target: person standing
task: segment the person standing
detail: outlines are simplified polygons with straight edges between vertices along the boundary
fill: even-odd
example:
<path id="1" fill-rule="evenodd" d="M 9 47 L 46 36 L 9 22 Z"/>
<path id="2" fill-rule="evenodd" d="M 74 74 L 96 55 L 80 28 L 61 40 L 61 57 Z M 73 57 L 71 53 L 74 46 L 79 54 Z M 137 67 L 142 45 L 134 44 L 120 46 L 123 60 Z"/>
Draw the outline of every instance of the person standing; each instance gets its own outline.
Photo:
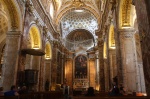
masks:
<path id="1" fill-rule="evenodd" d="M 45 91 L 49 91 L 49 80 L 47 79 L 45 83 Z"/>
<path id="2" fill-rule="evenodd" d="M 3 87 L 0 87 L 0 96 L 4 96 Z"/>
<path id="3" fill-rule="evenodd" d="M 64 99 L 69 99 L 69 86 L 65 83 L 63 87 L 63 91 Z"/>

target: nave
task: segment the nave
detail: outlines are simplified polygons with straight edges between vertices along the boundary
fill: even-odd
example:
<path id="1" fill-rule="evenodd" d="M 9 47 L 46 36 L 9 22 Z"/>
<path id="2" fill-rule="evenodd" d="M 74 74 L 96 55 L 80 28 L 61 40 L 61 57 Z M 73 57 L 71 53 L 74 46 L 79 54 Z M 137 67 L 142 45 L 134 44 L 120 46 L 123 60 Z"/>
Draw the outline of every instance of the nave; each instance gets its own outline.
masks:
<path id="1" fill-rule="evenodd" d="M 114 83 L 119 88 L 121 84 L 125 89 L 127 95 L 136 94 L 142 96 L 150 96 L 150 64 L 149 49 L 150 21 L 150 8 L 149 10 L 150 0 L 0 0 L 0 73 L 0 88 L 2 88 L 1 92 L 4 93 L 10 91 L 11 86 L 15 85 L 16 89 L 15 92 L 18 92 L 24 85 L 29 93 L 48 92 L 53 93 L 49 97 L 53 96 L 55 92 L 60 91 L 63 85 L 67 83 L 69 93 L 73 91 L 83 93 L 88 91 L 88 88 L 92 87 L 98 94 L 95 98 L 101 97 L 101 92 L 108 92 L 114 87 Z M 73 96 L 73 98 L 87 98 L 81 95 L 80 97 Z M 33 98 L 37 95 L 33 95 Z"/>

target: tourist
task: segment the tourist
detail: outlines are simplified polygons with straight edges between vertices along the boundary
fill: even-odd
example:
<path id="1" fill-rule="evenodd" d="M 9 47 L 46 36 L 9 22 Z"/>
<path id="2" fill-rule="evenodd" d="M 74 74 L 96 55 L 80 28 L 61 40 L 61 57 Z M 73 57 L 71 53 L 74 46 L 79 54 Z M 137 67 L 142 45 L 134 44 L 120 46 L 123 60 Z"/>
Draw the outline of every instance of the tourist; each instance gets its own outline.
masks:
<path id="1" fill-rule="evenodd" d="M 27 88 L 26 86 L 23 86 L 19 91 L 18 93 L 21 94 L 27 94 L 28 93 Z"/>
<path id="2" fill-rule="evenodd" d="M 0 96 L 4 96 L 3 87 L 0 87 Z"/>
<path id="3" fill-rule="evenodd" d="M 17 89 L 15 85 L 13 85 L 12 87 L 11 85 L 11 90 L 4 93 L 4 96 L 19 96 L 19 92 L 18 94 Z"/>
<path id="4" fill-rule="evenodd" d="M 64 99 L 69 99 L 69 86 L 65 83 L 63 87 L 63 91 Z"/>

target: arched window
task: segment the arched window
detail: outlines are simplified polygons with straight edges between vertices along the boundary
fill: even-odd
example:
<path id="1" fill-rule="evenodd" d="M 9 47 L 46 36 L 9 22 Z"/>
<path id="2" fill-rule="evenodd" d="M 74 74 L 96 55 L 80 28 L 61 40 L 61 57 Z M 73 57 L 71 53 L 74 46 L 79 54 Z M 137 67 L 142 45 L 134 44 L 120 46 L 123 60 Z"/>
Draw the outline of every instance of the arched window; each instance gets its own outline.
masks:
<path id="1" fill-rule="evenodd" d="M 41 40 L 40 32 L 37 26 L 36 25 L 32 25 L 30 28 L 29 33 L 30 33 L 31 43 L 31 48 L 36 49 L 41 49 L 41 43 L 42 45 Z"/>
<path id="2" fill-rule="evenodd" d="M 45 51 L 46 55 L 45 53 L 45 59 L 51 59 L 52 55 L 51 51 L 52 53 L 51 48 L 51 46 L 49 42 L 47 42 L 45 47 Z"/>

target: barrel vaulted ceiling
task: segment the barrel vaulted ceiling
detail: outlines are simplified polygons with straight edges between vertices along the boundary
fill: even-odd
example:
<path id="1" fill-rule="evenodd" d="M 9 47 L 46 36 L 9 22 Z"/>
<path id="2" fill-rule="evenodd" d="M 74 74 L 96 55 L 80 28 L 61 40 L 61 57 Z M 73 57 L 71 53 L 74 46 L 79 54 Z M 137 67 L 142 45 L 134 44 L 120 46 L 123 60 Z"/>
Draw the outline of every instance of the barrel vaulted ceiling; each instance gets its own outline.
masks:
<path id="1" fill-rule="evenodd" d="M 72 39 L 72 41 L 77 41 L 79 38 L 81 43 L 82 42 L 80 38 L 81 38 L 84 40 L 88 38 L 90 38 L 91 42 L 94 43 L 92 39 L 91 41 L 91 35 L 93 36 L 94 42 L 97 37 L 94 32 L 100 28 L 98 27 L 100 23 L 102 8 L 103 10 L 103 4 L 105 0 L 40 0 L 44 8 L 45 6 L 46 11 L 49 12 L 49 15 L 55 28 L 59 33 L 61 37 L 61 39 L 69 40 L 69 41 L 71 44 L 70 40 Z M 75 38 L 70 38 L 68 37 L 73 37 L 68 35 L 73 32 L 74 31 L 76 31 L 76 32 L 77 33 Z M 85 30 L 89 32 L 91 34 L 84 37 L 85 33 L 85 31 L 84 31 L 82 35 L 81 30 Z M 77 32 L 78 31 L 79 29 L 79 32 Z M 87 37 L 88 36 L 90 37 Z"/>

